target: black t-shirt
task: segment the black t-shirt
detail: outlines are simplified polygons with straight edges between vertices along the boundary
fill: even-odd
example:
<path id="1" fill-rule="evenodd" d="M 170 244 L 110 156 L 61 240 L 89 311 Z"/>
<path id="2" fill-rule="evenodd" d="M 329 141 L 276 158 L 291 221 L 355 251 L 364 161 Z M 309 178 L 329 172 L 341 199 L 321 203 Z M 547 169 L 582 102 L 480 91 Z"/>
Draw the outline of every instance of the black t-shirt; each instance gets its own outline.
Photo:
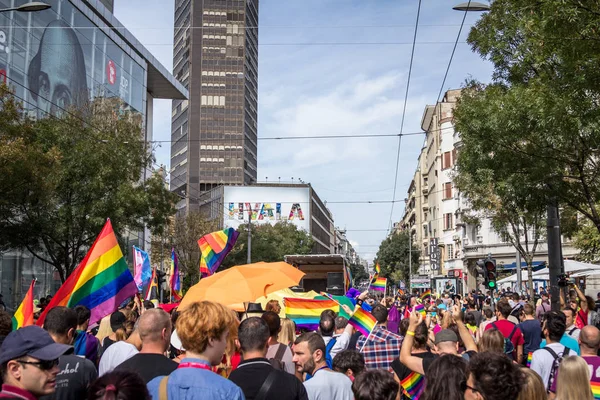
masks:
<path id="1" fill-rule="evenodd" d="M 347 348 L 350 349 L 355 349 L 359 338 L 362 336 L 362 333 L 358 331 L 352 335 Z"/>
<path id="2" fill-rule="evenodd" d="M 78 400 L 87 398 L 87 392 L 90 385 L 99 375 L 93 363 L 89 360 L 76 355 L 62 355 L 59 360 L 59 372 L 56 378 L 56 390 L 53 394 L 41 397 L 42 400 Z"/>
<path id="3" fill-rule="evenodd" d="M 126 371 L 137 372 L 142 378 L 146 384 L 156 377 L 169 375 L 178 368 L 178 364 L 161 354 L 138 353 L 122 363 L 115 368 L 116 371 Z"/>
<path id="4" fill-rule="evenodd" d="M 398 358 L 392 362 L 391 366 L 396 375 L 401 383 L 405 379 L 414 372 L 400 362 Z M 425 360 L 437 357 L 429 351 L 426 352 L 418 353 L 412 353 L 412 357 L 413 356 L 423 359 L 423 364 L 425 367 Z M 402 395 L 401 400 L 409 400 L 412 398 L 405 395 L 402 387 L 400 388 Z"/>
<path id="5" fill-rule="evenodd" d="M 423 369 L 426 375 L 428 370 L 431 365 L 439 356 L 434 354 L 433 357 L 423 359 Z M 475 351 L 467 351 L 460 355 L 467 363 L 477 352 Z"/>
<path id="6" fill-rule="evenodd" d="M 266 358 L 257 358 L 241 362 L 239 366 L 230 374 L 229 379 L 234 383 L 241 388 L 245 396 L 246 400 L 254 400 L 262 385 L 272 371 L 276 372 L 276 377 L 264 400 L 308 400 L 308 396 L 303 384 L 295 376 L 284 371 L 275 370 Z"/>

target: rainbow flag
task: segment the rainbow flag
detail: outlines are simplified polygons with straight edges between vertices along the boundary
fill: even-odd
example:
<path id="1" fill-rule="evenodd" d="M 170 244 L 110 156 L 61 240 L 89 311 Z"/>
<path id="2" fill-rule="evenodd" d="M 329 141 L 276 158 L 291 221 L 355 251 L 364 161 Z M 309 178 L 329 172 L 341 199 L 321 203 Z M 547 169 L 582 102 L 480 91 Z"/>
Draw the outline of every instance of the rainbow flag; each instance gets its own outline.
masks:
<path id="1" fill-rule="evenodd" d="M 170 283 L 171 293 L 174 299 L 174 302 L 179 302 L 182 298 L 180 277 L 179 274 L 179 265 L 177 256 L 175 252 L 174 248 L 172 248 L 171 258 L 170 277 Z"/>
<path id="2" fill-rule="evenodd" d="M 419 313 L 424 316 L 426 315 L 426 313 L 424 305 L 420 304 L 419 304 L 415 306 L 414 309 L 415 312 Z"/>
<path id="3" fill-rule="evenodd" d="M 387 283 L 387 278 L 379 277 L 370 285 L 370 290 L 381 291 L 385 292 Z"/>
<path id="4" fill-rule="evenodd" d="M 600 382 L 596 382 L 592 381 L 590 382 L 591 386 L 591 390 L 595 400 L 600 400 Z"/>
<path id="5" fill-rule="evenodd" d="M 152 275 L 151 277 L 150 284 L 147 289 L 147 291 L 145 296 L 145 300 L 149 300 L 158 299 L 159 293 L 158 281 L 157 278 L 156 273 L 156 269 L 155 267 L 152 271 Z"/>
<path id="6" fill-rule="evenodd" d="M 411 372 L 408 376 L 401 381 L 401 385 L 403 389 L 406 396 L 412 400 L 418 400 L 422 393 L 425 387 L 425 380 L 424 376 L 420 374 L 415 372 Z"/>
<path id="7" fill-rule="evenodd" d="M 214 274 L 224 259 L 231 250 L 235 244 L 239 235 L 239 232 L 232 228 L 226 228 L 226 229 L 208 234 L 199 239 L 198 242 L 201 252 L 200 271 L 201 277 L 205 277 Z"/>
<path id="8" fill-rule="evenodd" d="M 375 267 L 374 268 L 374 274 L 371 278 L 371 283 L 375 283 L 377 280 L 381 272 L 381 268 L 379 264 L 380 263 L 376 263 Z"/>
<path id="9" fill-rule="evenodd" d="M 35 283 L 35 280 L 33 280 L 22 302 L 18 308 L 15 312 L 12 318 L 12 326 L 13 330 L 27 326 L 33 325 L 34 309 L 34 304 L 33 302 L 34 298 L 33 291 Z"/>
<path id="10" fill-rule="evenodd" d="M 352 286 L 353 282 L 351 281 L 353 280 L 350 268 L 348 266 L 344 266 L 344 276 L 345 292 L 349 292 L 348 291 Z"/>
<path id="11" fill-rule="evenodd" d="M 333 298 L 333 296 L 325 292 L 321 292 L 323 291 L 319 292 L 321 296 L 326 297 L 326 298 L 335 302 L 339 305 L 339 302 Z"/>
<path id="12" fill-rule="evenodd" d="M 532 359 L 532 356 L 533 352 L 529 352 L 527 356 L 526 365 L 529 369 L 530 367 Z"/>
<path id="13" fill-rule="evenodd" d="M 431 292 L 430 290 L 426 290 L 420 297 L 422 301 L 426 301 L 427 299 L 431 299 Z"/>
<path id="14" fill-rule="evenodd" d="M 123 301 L 137 294 L 137 286 L 120 249 L 109 218 L 85 257 L 60 288 L 50 302 L 36 323 L 42 327 L 47 311 L 56 306 L 74 307 L 81 304 L 87 307 L 91 310 L 90 326 L 99 321 L 105 316 L 115 311 Z"/>
<path id="15" fill-rule="evenodd" d="M 318 327 L 321 314 L 325 309 L 330 309 L 338 313 L 340 308 L 339 303 L 331 299 L 323 300 L 296 298 L 284 298 L 286 317 L 292 319 L 296 324 L 297 329 L 303 328 L 312 330 L 316 330 Z"/>
<path id="16" fill-rule="evenodd" d="M 364 335 L 367 338 L 371 332 L 377 324 L 375 317 L 369 312 L 360 307 L 357 308 L 352 316 L 348 322 L 351 325 Z"/>

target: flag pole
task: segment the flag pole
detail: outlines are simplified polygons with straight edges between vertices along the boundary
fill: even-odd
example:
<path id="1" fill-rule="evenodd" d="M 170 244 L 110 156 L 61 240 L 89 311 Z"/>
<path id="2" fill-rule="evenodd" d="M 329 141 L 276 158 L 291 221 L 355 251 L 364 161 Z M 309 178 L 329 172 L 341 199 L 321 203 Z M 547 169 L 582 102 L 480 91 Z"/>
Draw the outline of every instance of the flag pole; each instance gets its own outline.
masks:
<path id="1" fill-rule="evenodd" d="M 363 345 L 359 351 L 359 352 L 363 352 L 361 351 L 363 350 L 371 335 L 374 329 L 377 325 L 376 325 L 370 330 L 369 334 L 365 340 L 365 343 L 364 341 Z"/>

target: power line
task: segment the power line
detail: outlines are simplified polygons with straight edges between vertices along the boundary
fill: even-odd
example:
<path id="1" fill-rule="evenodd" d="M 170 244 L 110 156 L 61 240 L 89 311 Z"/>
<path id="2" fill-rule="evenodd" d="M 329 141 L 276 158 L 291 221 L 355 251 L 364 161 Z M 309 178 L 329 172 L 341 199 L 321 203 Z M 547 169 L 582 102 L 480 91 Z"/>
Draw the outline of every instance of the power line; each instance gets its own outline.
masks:
<path id="1" fill-rule="evenodd" d="M 459 40 L 465 20 L 467 15 L 468 9 L 471 3 L 471 0 L 469 0 L 466 8 L 464 12 L 463 17 L 453 49 L 448 63 L 440 90 L 436 99 L 436 102 L 440 100 L 440 97 L 443 91 L 444 87 L 451 65 Z"/>
<path id="2" fill-rule="evenodd" d="M 421 6 L 421 0 L 419 0 L 416 17 L 412 47 L 407 80 L 407 84 L 405 93 L 403 109 L 400 132 L 398 139 L 398 145 L 396 162 L 394 184 L 392 199 L 394 199 L 396 195 L 399 167 L 401 147 L 401 142 L 403 131 L 405 118 L 406 114 L 407 102 L 409 92 L 412 69 L 416 44 Z M 391 232 L 394 207 L 394 203 L 392 203 L 390 214 L 389 225 L 389 231 Z"/>

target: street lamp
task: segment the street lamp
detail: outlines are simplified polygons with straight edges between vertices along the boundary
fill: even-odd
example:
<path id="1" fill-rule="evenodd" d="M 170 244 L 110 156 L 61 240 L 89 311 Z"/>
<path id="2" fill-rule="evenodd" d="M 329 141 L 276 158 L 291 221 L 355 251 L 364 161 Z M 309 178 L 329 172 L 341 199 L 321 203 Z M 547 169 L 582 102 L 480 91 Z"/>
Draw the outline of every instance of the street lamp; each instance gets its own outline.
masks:
<path id="1" fill-rule="evenodd" d="M 479 12 L 484 11 L 488 11 L 490 10 L 490 6 L 483 3 L 470 1 L 468 2 L 462 3 L 457 5 L 453 7 L 454 10 L 461 11 L 477 11 Z"/>
<path id="2" fill-rule="evenodd" d="M 24 12 L 33 12 L 45 10 L 51 8 L 51 5 L 48 4 L 43 2 L 34 2 L 36 1 L 32 2 L 26 3 L 16 7 L 8 8 L 4 9 L 0 9 L 0 13 L 5 12 L 13 11 Z"/>

